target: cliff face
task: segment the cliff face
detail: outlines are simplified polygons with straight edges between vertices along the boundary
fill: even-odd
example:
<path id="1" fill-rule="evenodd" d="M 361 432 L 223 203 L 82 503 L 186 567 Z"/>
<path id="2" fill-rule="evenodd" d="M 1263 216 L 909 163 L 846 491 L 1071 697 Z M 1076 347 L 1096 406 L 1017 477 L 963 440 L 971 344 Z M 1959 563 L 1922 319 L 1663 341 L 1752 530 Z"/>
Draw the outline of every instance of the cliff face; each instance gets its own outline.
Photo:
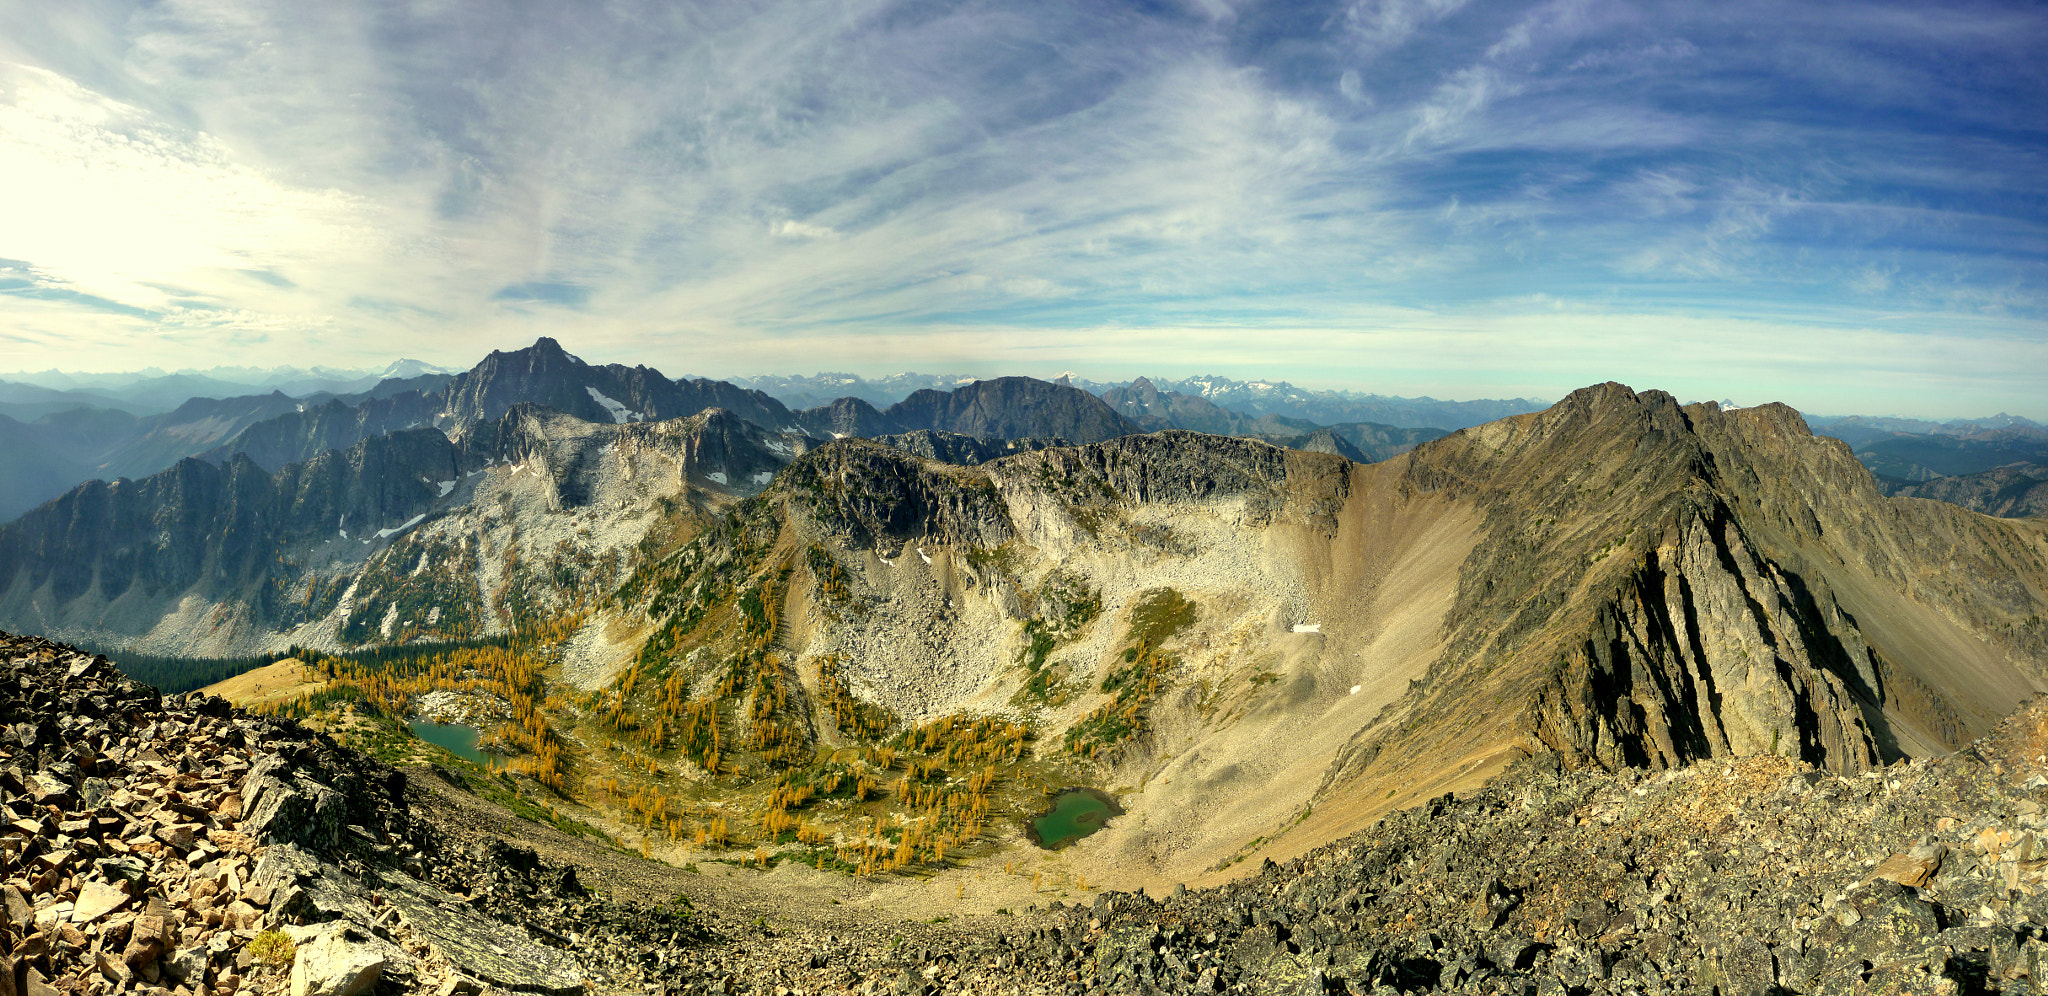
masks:
<path id="1" fill-rule="evenodd" d="M 346 449 L 370 437 L 421 427 L 429 423 L 442 407 L 439 397 L 408 390 L 389 397 L 366 399 L 353 406 L 339 399 L 281 414 L 246 427 L 232 441 L 197 456 L 214 463 L 229 463 L 239 452 L 273 472 L 289 464 L 305 462 L 329 450 Z"/>
<path id="2" fill-rule="evenodd" d="M 1753 554 L 1732 522 L 1693 520 L 1679 529 L 1674 543 L 1651 552 L 1618 597 L 1598 607 L 1590 633 L 1535 700 L 1533 735 L 1554 750 L 1599 761 L 1603 766 L 1673 766 L 1713 756 L 1784 753 L 1851 774 L 1900 754 L 1879 716 L 1874 730 L 1864 714 L 1878 712 L 1884 690 L 1867 648 L 1831 600 L 1823 610 L 1797 577 L 1782 573 Z"/>
<path id="3" fill-rule="evenodd" d="M 222 467 L 193 457 L 143 481 L 89 482 L 0 529 L 0 576 L 7 578 L 8 611 L 23 612 L 36 602 L 61 615 L 72 601 L 92 591 L 95 600 L 111 602 L 134 590 L 151 597 L 195 589 L 199 594 L 223 598 L 266 571 L 282 549 L 296 539 L 355 526 L 368 530 L 401 522 L 428 509 L 435 491 L 421 479 L 446 480 L 458 477 L 456 449 L 439 432 L 428 429 L 377 437 L 272 475 L 245 457 Z"/>
<path id="4" fill-rule="evenodd" d="M 420 636 L 463 639 L 504 626 L 520 602 L 494 614 L 488 595 L 506 582 L 504 561 L 568 559 L 556 576 L 600 586 L 613 576 L 593 560 L 638 542 L 658 519 L 643 518 L 664 498 L 693 494 L 709 505 L 758 491 L 807 443 L 802 437 L 778 438 L 721 409 L 671 421 L 596 424 L 532 405 L 519 405 L 454 441 L 432 427 L 378 435 L 270 473 L 244 454 L 222 466 L 192 457 L 143 481 L 89 482 L 0 529 L 0 618 L 19 628 L 35 627 L 109 641 L 146 637 L 178 653 L 242 651 L 299 641 L 324 645 L 393 637 L 412 616 L 377 618 L 394 604 L 418 605 Z M 193 605 L 226 624 L 195 628 L 186 616 Z M 553 597 L 541 580 L 527 579 L 541 602 Z"/>
<path id="5" fill-rule="evenodd" d="M 1458 596 L 1445 616 L 1446 650 L 1419 684 L 1358 737 L 1333 766 L 1325 787 L 1461 751 L 1501 757 L 1551 749 L 1581 764 L 1672 766 L 1710 756 L 1783 754 L 1846 773 L 1903 756 L 1955 749 L 2048 681 L 2048 541 L 2038 526 L 1987 519 L 1928 503 L 1885 499 L 1843 442 L 1813 436 L 1795 411 L 1776 405 L 1727 412 L 1609 384 L 1576 392 L 1548 411 L 1469 429 L 1415 451 L 1404 472 L 1407 486 L 1473 502 L 1486 510 L 1487 536 L 1461 568 Z"/>

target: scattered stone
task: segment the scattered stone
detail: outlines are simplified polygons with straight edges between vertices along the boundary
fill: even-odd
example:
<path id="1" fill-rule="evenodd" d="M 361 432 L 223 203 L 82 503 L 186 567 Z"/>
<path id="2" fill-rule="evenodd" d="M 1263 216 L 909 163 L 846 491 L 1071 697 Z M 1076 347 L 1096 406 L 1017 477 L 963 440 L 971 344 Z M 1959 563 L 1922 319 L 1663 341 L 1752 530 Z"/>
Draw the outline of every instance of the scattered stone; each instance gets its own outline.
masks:
<path id="1" fill-rule="evenodd" d="M 113 882 L 93 881 L 86 884 L 80 894 L 72 913 L 72 923 L 88 924 L 126 905 L 133 897 L 134 889 L 125 879 Z"/>
<path id="2" fill-rule="evenodd" d="M 1914 848 L 1908 853 L 1892 855 L 1876 867 L 1870 877 L 1874 879 L 1884 879 L 1903 886 L 1915 888 L 1924 886 L 1935 876 L 1948 849 L 1943 845 L 1934 844 Z"/>
<path id="3" fill-rule="evenodd" d="M 0 970 L 0 996 L 281 996 L 288 975 L 250 952 L 262 932 L 283 928 L 298 940 L 287 979 L 294 996 L 339 996 L 429 990 L 445 995 L 606 993 L 1269 993 L 1468 992 L 1590 996 L 1627 993 L 2018 992 L 2040 985 L 2048 942 L 2047 762 L 2048 702 L 2037 702 L 1961 755 L 1905 762 L 1848 779 L 1779 757 L 1727 759 L 1670 771 L 1572 772 L 1532 758 L 1464 797 L 1445 796 L 1282 864 L 1266 861 L 1219 888 L 1078 896 L 990 924 L 919 925 L 907 944 L 888 942 L 901 926 L 843 938 L 780 922 L 770 931 L 682 907 L 643 908 L 585 890 L 573 871 L 501 843 L 459 846 L 448 830 L 409 816 L 405 776 L 293 724 L 241 714 L 190 696 L 160 697 L 70 647 L 0 635 L 0 762 Z"/>

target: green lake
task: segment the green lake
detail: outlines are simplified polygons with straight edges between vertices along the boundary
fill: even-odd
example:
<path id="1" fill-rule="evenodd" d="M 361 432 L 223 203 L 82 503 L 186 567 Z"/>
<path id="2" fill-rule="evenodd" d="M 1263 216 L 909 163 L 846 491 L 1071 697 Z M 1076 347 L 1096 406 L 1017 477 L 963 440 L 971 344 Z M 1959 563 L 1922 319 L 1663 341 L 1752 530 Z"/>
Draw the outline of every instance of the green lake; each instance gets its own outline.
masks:
<path id="1" fill-rule="evenodd" d="M 477 749 L 479 732 L 473 728 L 459 724 L 431 722 L 417 719 L 409 724 L 410 731 L 421 739 L 446 749 L 458 756 L 479 764 L 485 763 L 485 758 Z"/>
<path id="2" fill-rule="evenodd" d="M 1110 819 L 1123 813 L 1113 798 L 1100 790 L 1089 788 L 1067 789 L 1056 797 L 1051 808 L 1030 821 L 1026 833 L 1040 848 L 1059 849 L 1103 828 Z"/>

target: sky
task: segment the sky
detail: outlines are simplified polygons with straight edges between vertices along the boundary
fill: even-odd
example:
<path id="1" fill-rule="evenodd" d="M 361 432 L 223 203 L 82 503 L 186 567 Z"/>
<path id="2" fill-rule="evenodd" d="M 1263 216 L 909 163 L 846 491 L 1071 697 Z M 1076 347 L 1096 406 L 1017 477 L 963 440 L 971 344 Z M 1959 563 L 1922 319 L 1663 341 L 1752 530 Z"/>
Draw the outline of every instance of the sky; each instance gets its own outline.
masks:
<path id="1" fill-rule="evenodd" d="M 1610 378 L 1691 398 L 1790 402 L 1807 411 L 1949 417 L 2007 411 L 2048 422 L 2048 19 L 2041 4 L 1358 0 L 1347 2 L 544 2 L 505 0 L 0 0 L 0 370 L 291 365 L 379 366 L 402 355 L 457 368 L 547 334 L 590 361 L 645 363 L 672 375 L 928 371 L 1119 378 L 1211 373 L 1402 395 L 1550 398 Z"/>

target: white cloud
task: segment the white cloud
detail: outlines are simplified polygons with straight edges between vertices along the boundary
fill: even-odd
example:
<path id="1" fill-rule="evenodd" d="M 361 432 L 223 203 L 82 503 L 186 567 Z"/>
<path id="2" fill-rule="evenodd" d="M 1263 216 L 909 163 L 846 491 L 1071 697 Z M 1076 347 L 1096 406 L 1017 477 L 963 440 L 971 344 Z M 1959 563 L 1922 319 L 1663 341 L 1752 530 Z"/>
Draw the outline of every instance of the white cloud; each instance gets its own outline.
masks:
<path id="1" fill-rule="evenodd" d="M 1514 90 L 1495 69 L 1485 66 L 1472 66 L 1455 72 L 1438 86 L 1428 99 L 1416 108 L 1405 144 L 1410 147 L 1446 144 L 1455 138 L 1470 119 L 1478 115 L 1495 99 Z"/>
<path id="2" fill-rule="evenodd" d="M 1464 7 L 1469 0 L 1359 0 L 1346 8 L 1344 22 L 1361 46 L 1370 53 L 1398 47 L 1423 28 L 1447 17 Z"/>
<path id="3" fill-rule="evenodd" d="M 193 348 L 420 356 L 454 365 L 539 334 L 573 335 L 587 354 L 658 362 L 667 343 L 693 343 L 687 366 L 785 367 L 829 354 L 921 356 L 1000 340 L 1012 361 L 1069 348 L 1061 366 L 1121 353 L 1105 330 L 1128 329 L 1154 358 L 1184 345 L 1214 359 L 1252 336 L 1266 355 L 1324 370 L 1333 351 L 1425 342 L 1432 324 L 1487 347 L 1446 353 L 1474 370 L 1524 359 L 1470 332 L 1594 302 L 1626 314 L 1770 318 L 1793 300 L 1856 309 L 1879 286 L 1893 316 L 1946 313 L 2042 339 L 2040 159 L 2021 108 L 2043 101 L 2029 46 L 2043 20 L 2022 10 L 1951 16 L 1873 9 L 1655 6 L 1593 1 L 1358 0 L 1327 17 L 1281 6 L 1192 0 L 1162 9 L 798 0 L 538 6 L 515 19 L 480 4 L 267 0 L 106 0 L 62 8 L 0 0 L 0 57 L 27 64 L 0 95 L 0 178 L 40 196 L 1 200 L 0 258 L 29 264 L 0 287 L 0 351 L 35 352 L 43 365 L 165 331 L 136 361 L 194 366 Z"/>
<path id="4" fill-rule="evenodd" d="M 0 65 L 0 177 L 11 193 L 0 201 L 0 257 L 27 261 L 46 285 L 147 311 L 164 311 L 183 299 L 220 300 L 229 277 L 249 270 L 274 273 L 294 282 L 315 278 L 314 268 L 335 258 L 389 250 L 370 223 L 377 206 L 338 191 L 295 188 L 235 162 L 231 153 L 208 135 L 180 131 L 131 106 L 102 97 L 42 69 Z M 246 299 L 263 296 L 262 287 L 238 276 L 232 280 Z"/>
<path id="5" fill-rule="evenodd" d="M 798 239 L 837 239 L 841 234 L 830 227 L 810 224 L 784 218 L 771 226 L 771 232 L 778 237 Z"/>

